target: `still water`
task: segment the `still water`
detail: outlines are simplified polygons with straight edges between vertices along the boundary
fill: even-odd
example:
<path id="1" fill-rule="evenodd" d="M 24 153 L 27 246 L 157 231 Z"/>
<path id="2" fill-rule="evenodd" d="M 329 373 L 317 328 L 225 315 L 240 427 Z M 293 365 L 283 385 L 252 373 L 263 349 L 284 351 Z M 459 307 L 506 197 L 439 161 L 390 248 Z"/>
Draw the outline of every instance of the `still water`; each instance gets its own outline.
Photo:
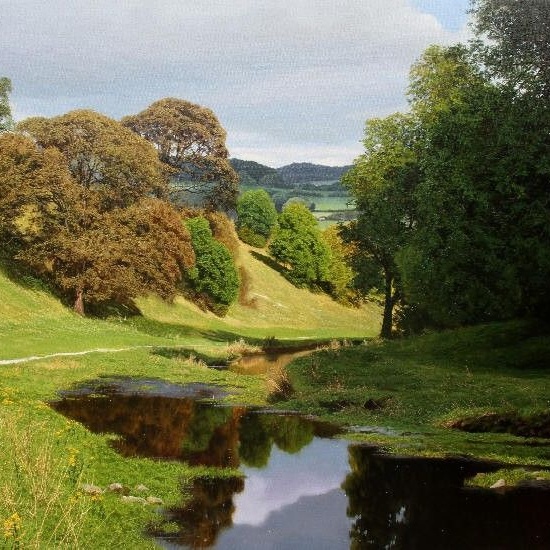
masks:
<path id="1" fill-rule="evenodd" d="M 163 511 L 167 529 L 161 527 L 150 533 L 164 548 L 273 549 L 398 549 L 494 549 L 550 548 L 550 489 L 542 484 L 521 487 L 503 492 L 465 487 L 464 481 L 478 472 L 495 470 L 498 465 L 462 459 L 426 459 L 387 455 L 372 447 L 353 445 L 336 438 L 338 428 L 296 415 L 237 407 L 220 407 L 203 400 L 223 397 L 223 388 L 202 385 L 181 386 L 152 379 L 114 378 L 89 382 L 64 393 L 51 405 L 59 412 L 82 423 L 94 432 L 119 434 L 112 444 L 123 456 L 141 456 L 185 461 L 189 464 L 239 468 L 245 477 L 220 480 L 199 480 L 187 490 L 193 496 L 182 505 Z"/>

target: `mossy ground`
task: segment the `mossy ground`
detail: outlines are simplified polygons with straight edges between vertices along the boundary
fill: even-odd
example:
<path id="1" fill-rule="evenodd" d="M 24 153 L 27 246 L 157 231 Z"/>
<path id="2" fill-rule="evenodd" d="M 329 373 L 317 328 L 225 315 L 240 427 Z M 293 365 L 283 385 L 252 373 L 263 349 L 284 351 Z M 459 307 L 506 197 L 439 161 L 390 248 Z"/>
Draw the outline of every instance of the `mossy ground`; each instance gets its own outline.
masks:
<path id="1" fill-rule="evenodd" d="M 470 433 L 449 429 L 448 425 L 457 419 L 494 413 L 514 413 L 529 421 L 550 410 L 550 337 L 546 335 L 546 328 L 531 322 L 512 322 L 471 328 L 388 342 L 374 341 L 363 346 L 328 350 L 298 359 L 287 369 L 295 392 L 282 406 L 296 409 L 349 425 L 374 427 L 373 434 L 355 434 L 354 439 L 374 441 L 399 452 L 430 454 L 466 454 L 509 462 L 550 466 L 550 440 L 518 437 L 507 433 Z M 389 436 L 379 432 L 376 427 L 390 428 L 395 435 Z"/>

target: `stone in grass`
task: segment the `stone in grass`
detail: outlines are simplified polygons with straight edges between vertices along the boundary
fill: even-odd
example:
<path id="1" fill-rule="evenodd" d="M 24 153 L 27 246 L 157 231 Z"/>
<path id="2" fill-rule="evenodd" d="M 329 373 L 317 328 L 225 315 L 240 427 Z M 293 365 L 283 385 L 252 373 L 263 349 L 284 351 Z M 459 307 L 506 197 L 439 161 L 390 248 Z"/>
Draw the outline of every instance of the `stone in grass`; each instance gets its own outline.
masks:
<path id="1" fill-rule="evenodd" d="M 137 492 L 149 492 L 149 488 L 142 484 L 140 484 L 136 486 L 135 489 Z"/>
<path id="2" fill-rule="evenodd" d="M 124 491 L 124 488 L 122 484 L 120 483 L 111 483 L 107 488 L 110 492 L 114 492 L 119 493 Z"/>
<path id="3" fill-rule="evenodd" d="M 498 480 L 495 483 L 489 487 L 492 489 L 500 489 L 505 487 L 506 485 L 506 483 L 504 479 L 502 478 Z"/>
<path id="4" fill-rule="evenodd" d="M 81 484 L 80 489 L 85 493 L 89 495 L 100 495 L 104 492 L 102 488 L 92 484 Z"/>
<path id="5" fill-rule="evenodd" d="M 145 501 L 149 504 L 156 505 L 161 505 L 163 504 L 163 500 L 157 497 L 152 496 L 148 496 Z"/>
<path id="6" fill-rule="evenodd" d="M 126 496 L 122 496 L 121 499 L 123 502 L 135 504 L 147 504 L 147 501 L 143 498 L 130 495 Z"/>

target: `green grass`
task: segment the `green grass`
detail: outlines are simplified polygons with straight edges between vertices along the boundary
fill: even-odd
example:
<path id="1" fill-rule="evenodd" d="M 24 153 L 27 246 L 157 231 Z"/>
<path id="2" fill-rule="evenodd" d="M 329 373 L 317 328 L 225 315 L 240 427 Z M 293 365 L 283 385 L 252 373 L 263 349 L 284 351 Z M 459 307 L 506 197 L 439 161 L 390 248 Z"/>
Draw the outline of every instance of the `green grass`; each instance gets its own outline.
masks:
<path id="1" fill-rule="evenodd" d="M 152 376 L 181 383 L 199 381 L 225 386 L 232 392 L 231 401 L 265 404 L 265 380 L 261 377 L 244 376 L 204 368 L 192 361 L 166 358 L 152 350 L 138 350 L 112 355 L 92 355 L 75 358 L 58 358 L 38 361 L 22 365 L 2 367 L 2 380 L 0 384 L 0 527 L 0 546 L 18 548 L 85 548 L 93 541 L 93 548 L 110 548 L 115 540 L 119 548 L 154 548 L 153 542 L 143 537 L 145 525 L 157 518 L 154 508 L 122 503 L 118 495 L 109 493 L 93 498 L 83 494 L 80 488 L 82 483 L 90 483 L 104 487 L 115 481 L 131 488 L 142 483 L 149 488 L 148 495 L 159 497 L 168 505 L 178 504 L 185 497 L 180 488 L 182 483 L 203 475 L 220 475 L 220 471 L 191 467 L 178 462 L 123 458 L 109 446 L 109 436 L 93 434 L 76 422 L 69 421 L 45 405 L 46 401 L 55 397 L 57 390 L 69 387 L 72 383 L 107 375 Z"/>
<path id="2" fill-rule="evenodd" d="M 379 310 L 375 305 L 366 306 L 359 310 L 342 306 L 323 294 L 314 294 L 304 289 L 297 289 L 277 272 L 251 254 L 251 249 L 243 245 L 241 252 L 241 263 L 251 275 L 251 287 L 249 292 L 250 306 L 234 304 L 225 318 L 219 318 L 180 297 L 172 304 L 168 304 L 155 297 L 143 298 L 137 302 L 144 314 L 141 318 L 106 320 L 81 318 L 45 291 L 22 286 L 12 281 L 0 270 L 0 360 L 70 351 L 81 351 L 99 348 L 119 348 L 150 345 L 182 345 L 198 349 L 218 347 L 244 336 L 256 340 L 271 336 L 283 339 L 328 339 L 338 337 L 367 337 L 377 334 L 380 320 Z"/>
<path id="3" fill-rule="evenodd" d="M 131 487 L 142 483 L 170 506 L 186 498 L 179 485 L 201 475 L 221 475 L 216 471 L 190 467 L 182 463 L 122 458 L 109 445 L 110 436 L 92 434 L 79 424 L 68 421 L 44 404 L 60 389 L 80 381 L 106 375 L 152 376 L 176 382 L 204 382 L 222 385 L 230 390 L 229 402 L 260 405 L 269 403 L 267 376 L 250 376 L 204 368 L 199 361 L 186 361 L 188 355 L 214 363 L 228 356 L 227 344 L 243 337 L 254 344 L 271 337 L 294 346 L 306 340 L 361 339 L 377 335 L 381 315 L 374 305 L 357 310 L 343 307 L 326 296 L 295 288 L 273 268 L 264 252 L 242 247 L 240 263 L 251 274 L 246 305 L 234 304 L 225 318 L 219 318 L 180 298 L 170 305 L 150 296 L 138 301 L 143 317 L 105 321 L 78 317 L 46 292 L 18 285 L 0 272 L 0 359 L 100 348 L 138 347 L 129 351 L 43 359 L 21 364 L 0 366 L 0 530 L 0 543 L 9 548 L 85 548 L 111 548 L 115 539 L 120 548 L 153 548 L 153 542 L 143 537 L 143 528 L 156 517 L 153 508 L 123 504 L 116 495 L 107 494 L 95 499 L 82 494 L 78 486 L 84 482 L 104 486 L 115 481 Z M 360 346 L 331 349 L 300 358 L 288 368 L 295 394 L 276 406 L 315 414 L 342 424 L 390 428 L 393 435 L 356 433 L 352 439 L 377 443 L 399 452 L 434 455 L 455 453 L 494 458 L 516 464 L 550 465 L 548 440 L 529 440 L 505 434 L 472 434 L 448 429 L 449 421 L 490 412 L 516 412 L 525 418 L 550 409 L 550 341 L 547 330 L 526 321 L 478 327 L 390 342 L 373 341 Z"/>
<path id="4" fill-rule="evenodd" d="M 93 548 L 111 548 L 114 540 L 120 548 L 153 548 L 155 543 L 143 536 L 145 526 L 159 516 L 152 508 L 122 503 L 118 496 L 109 493 L 93 498 L 82 493 L 81 482 L 104 486 L 116 482 L 132 487 L 142 483 L 149 487 L 151 495 L 159 497 L 169 506 L 186 498 L 179 487 L 197 476 L 225 474 L 219 471 L 189 467 L 183 463 L 123 458 L 109 446 L 110 436 L 93 434 L 77 423 L 68 421 L 44 404 L 59 390 L 79 381 L 105 376 L 121 375 L 157 377 L 178 382 L 204 382 L 222 385 L 230 390 L 229 402 L 267 405 L 268 384 L 265 376 L 248 376 L 205 368 L 199 360 L 186 361 L 189 356 L 212 363 L 223 361 L 231 354 L 227 345 L 243 338 L 255 342 L 274 337 L 283 345 L 297 345 L 307 339 L 320 340 L 338 337 L 365 337 L 378 332 L 379 312 L 374 305 L 357 310 L 343 307 L 326 296 L 295 288 L 260 257 L 252 256 L 250 248 L 242 247 L 241 263 L 251 274 L 246 306 L 235 304 L 223 320 L 178 297 L 174 304 L 167 304 L 153 297 L 138 300 L 144 316 L 125 319 L 102 320 L 79 317 L 34 283 L 24 287 L 11 280 L 0 269 L 0 360 L 106 348 L 110 349 L 133 348 L 127 351 L 41 359 L 13 365 L 1 365 L 0 400 L 0 545 L 9 548 L 83 548 L 93 544 Z"/>
<path id="5" fill-rule="evenodd" d="M 485 433 L 467 433 L 446 428 L 452 420 L 492 412 L 516 412 L 526 417 L 550 410 L 550 337 L 537 332 L 537 328 L 527 321 L 478 327 L 389 342 L 372 342 L 360 347 L 327 351 L 297 360 L 288 370 L 296 394 L 281 405 L 286 408 L 294 408 L 339 422 L 352 425 L 389 427 L 406 436 L 388 438 L 379 434 L 356 437 L 380 442 L 401 452 L 444 453 L 464 453 L 518 463 L 550 464 L 549 444 L 526 445 L 526 439 L 507 434 Z"/>

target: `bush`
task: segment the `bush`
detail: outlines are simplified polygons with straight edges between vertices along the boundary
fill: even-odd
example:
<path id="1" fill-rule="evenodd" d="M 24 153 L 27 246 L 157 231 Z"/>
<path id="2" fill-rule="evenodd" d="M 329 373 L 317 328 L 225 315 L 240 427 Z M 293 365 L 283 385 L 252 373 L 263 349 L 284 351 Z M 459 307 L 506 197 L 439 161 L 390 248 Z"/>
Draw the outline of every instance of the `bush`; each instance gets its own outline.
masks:
<path id="1" fill-rule="evenodd" d="M 267 243 L 266 237 L 258 234 L 248 227 L 240 227 L 237 231 L 239 237 L 241 241 L 251 246 L 258 248 L 264 248 Z"/>
<path id="2" fill-rule="evenodd" d="M 208 221 L 200 216 L 185 221 L 191 235 L 191 239 L 196 258 L 195 267 L 189 271 L 188 278 L 195 295 L 195 301 L 219 315 L 224 315 L 231 304 L 236 300 L 239 290 L 239 276 L 233 259 L 227 247 L 214 239 Z"/>

